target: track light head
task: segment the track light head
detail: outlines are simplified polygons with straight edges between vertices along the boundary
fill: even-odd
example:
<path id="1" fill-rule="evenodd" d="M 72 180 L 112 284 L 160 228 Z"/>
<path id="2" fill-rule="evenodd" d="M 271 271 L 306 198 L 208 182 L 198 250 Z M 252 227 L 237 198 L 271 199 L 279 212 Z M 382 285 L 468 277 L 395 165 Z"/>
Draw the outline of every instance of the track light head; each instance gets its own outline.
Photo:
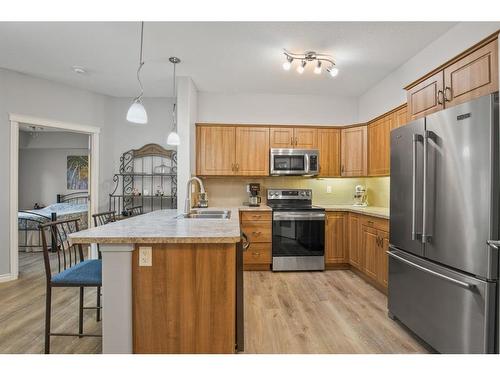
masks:
<path id="1" fill-rule="evenodd" d="M 292 62 L 293 62 L 293 58 L 287 55 L 287 61 L 283 63 L 283 69 L 287 71 L 290 70 Z"/>
<path id="2" fill-rule="evenodd" d="M 314 73 L 317 74 L 321 74 L 322 70 L 321 64 L 322 66 L 322 64 L 320 60 L 317 61 L 317 65 L 314 69 Z"/>
<path id="3" fill-rule="evenodd" d="M 301 74 L 304 72 L 306 64 L 307 64 L 306 60 L 302 60 L 301 64 L 297 67 L 297 71 L 300 75 Z"/>
<path id="4" fill-rule="evenodd" d="M 327 70 L 331 77 L 334 77 L 338 75 L 339 71 L 339 69 L 337 67 L 333 66 L 327 69 Z"/>

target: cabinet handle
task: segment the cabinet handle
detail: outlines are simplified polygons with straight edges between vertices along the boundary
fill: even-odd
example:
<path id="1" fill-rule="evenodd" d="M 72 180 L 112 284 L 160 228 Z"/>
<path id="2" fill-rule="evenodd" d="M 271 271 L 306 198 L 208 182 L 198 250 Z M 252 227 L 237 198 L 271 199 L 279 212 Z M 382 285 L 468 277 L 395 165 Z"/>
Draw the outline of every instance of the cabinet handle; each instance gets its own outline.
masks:
<path id="1" fill-rule="evenodd" d="M 253 232 L 251 233 L 257 236 L 261 234 L 261 232 L 259 231 L 255 231 Z"/>
<path id="2" fill-rule="evenodd" d="M 342 165 L 341 168 L 341 173 L 344 173 L 344 165 Z"/>
<path id="3" fill-rule="evenodd" d="M 260 254 L 260 252 L 252 252 L 252 255 L 257 256 L 261 255 Z"/>
<path id="4" fill-rule="evenodd" d="M 236 163 L 236 171 L 239 171 L 239 163 Z"/>
<path id="5" fill-rule="evenodd" d="M 298 139 L 296 136 L 295 141 L 295 145 L 298 145 Z"/>
<path id="6" fill-rule="evenodd" d="M 252 217 L 255 219 L 260 219 L 261 217 L 261 215 L 253 215 Z"/>
<path id="7" fill-rule="evenodd" d="M 294 139 L 292 136 L 291 139 L 290 143 L 293 147 L 294 143 Z"/>
<path id="8" fill-rule="evenodd" d="M 450 102 L 452 99 L 452 91 L 451 87 L 447 86 L 446 88 L 445 86 L 444 95 L 444 100 Z M 447 92 L 451 93 L 450 94 L 450 96 L 448 99 Z"/>
<path id="9" fill-rule="evenodd" d="M 369 225 L 373 225 L 375 223 L 372 221 L 367 221 L 367 222 Z"/>
<path id="10" fill-rule="evenodd" d="M 437 94 L 437 100 L 438 104 L 443 105 L 443 99 L 445 99 L 445 98 L 444 94 L 442 90 L 439 90 Z"/>

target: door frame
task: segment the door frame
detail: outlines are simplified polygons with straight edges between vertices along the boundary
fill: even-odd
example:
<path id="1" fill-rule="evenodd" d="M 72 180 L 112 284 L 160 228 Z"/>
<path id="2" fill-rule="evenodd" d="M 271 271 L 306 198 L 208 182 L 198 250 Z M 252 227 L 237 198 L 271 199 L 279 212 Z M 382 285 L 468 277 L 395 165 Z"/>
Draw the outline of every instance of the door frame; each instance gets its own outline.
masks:
<path id="1" fill-rule="evenodd" d="M 9 113 L 10 129 L 10 189 L 9 193 L 10 205 L 10 239 L 9 243 L 10 249 L 10 273 L 6 275 L 0 275 L 0 282 L 14 280 L 18 278 L 19 271 L 18 226 L 17 222 L 18 210 L 18 204 L 19 184 L 18 180 L 19 170 L 19 124 L 27 124 L 46 128 L 50 128 L 74 132 L 89 135 L 90 158 L 89 211 L 89 223 L 92 214 L 98 211 L 98 206 L 99 198 L 98 194 L 99 178 L 99 154 L 100 128 L 95 126 L 73 123 Z M 96 253 L 92 248 L 91 254 Z"/>

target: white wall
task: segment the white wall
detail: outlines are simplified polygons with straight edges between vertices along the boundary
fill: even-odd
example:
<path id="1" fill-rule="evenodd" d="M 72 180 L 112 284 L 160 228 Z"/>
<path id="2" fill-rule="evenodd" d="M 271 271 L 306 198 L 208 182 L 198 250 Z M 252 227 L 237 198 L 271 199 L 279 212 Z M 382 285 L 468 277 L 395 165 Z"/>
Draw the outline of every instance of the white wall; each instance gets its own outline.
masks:
<path id="1" fill-rule="evenodd" d="M 67 148 L 65 149 L 74 148 L 84 148 L 88 149 L 89 145 L 89 136 L 85 134 L 67 132 L 53 131 L 37 132 L 36 135 L 31 135 L 31 132 L 27 131 L 20 131 L 19 136 L 19 149 L 28 148 L 33 149 L 35 148 L 40 149 Z"/>
<path id="2" fill-rule="evenodd" d="M 83 148 L 78 149 L 76 148 L 67 149 L 63 148 L 26 148 L 20 150 L 19 157 L 19 209 L 32 209 L 35 203 L 46 206 L 57 202 L 57 194 L 73 193 L 77 191 L 67 189 L 67 156 L 74 155 L 88 155 L 90 150 Z"/>
<path id="3" fill-rule="evenodd" d="M 198 92 L 198 122 L 242 123 L 259 124 L 293 124 L 316 125 L 342 125 L 355 123 L 357 119 L 357 98 L 336 97 L 330 96 L 298 95 L 252 94 L 225 94 Z"/>
<path id="4" fill-rule="evenodd" d="M 462 22 L 452 28 L 398 68 L 370 89 L 359 98 L 358 121 L 363 122 L 378 116 L 406 102 L 406 92 L 403 88 L 420 77 L 472 46 L 489 35 L 500 29 L 500 22 Z"/>

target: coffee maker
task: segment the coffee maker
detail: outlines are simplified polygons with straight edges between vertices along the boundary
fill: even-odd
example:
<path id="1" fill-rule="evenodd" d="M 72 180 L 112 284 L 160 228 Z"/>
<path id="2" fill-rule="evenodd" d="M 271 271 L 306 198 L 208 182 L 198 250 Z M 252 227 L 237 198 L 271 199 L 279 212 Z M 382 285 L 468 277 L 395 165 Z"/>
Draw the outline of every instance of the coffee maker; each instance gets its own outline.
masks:
<path id="1" fill-rule="evenodd" d="M 260 190 L 260 184 L 258 183 L 251 183 L 247 185 L 247 193 L 249 194 L 248 201 L 248 205 L 252 207 L 255 207 L 260 205 L 261 201 L 261 197 L 259 196 Z"/>

